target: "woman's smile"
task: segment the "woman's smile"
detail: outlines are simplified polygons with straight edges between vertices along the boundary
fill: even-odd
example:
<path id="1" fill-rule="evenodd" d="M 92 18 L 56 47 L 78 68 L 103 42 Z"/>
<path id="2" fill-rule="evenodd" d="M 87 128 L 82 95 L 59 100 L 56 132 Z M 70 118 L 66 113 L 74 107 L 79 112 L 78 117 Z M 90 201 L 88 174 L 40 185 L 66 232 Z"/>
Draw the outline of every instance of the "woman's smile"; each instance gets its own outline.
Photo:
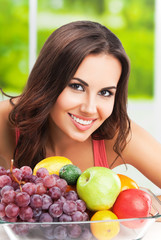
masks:
<path id="1" fill-rule="evenodd" d="M 78 129 L 83 131 L 88 130 L 92 125 L 93 127 L 94 121 L 96 121 L 96 119 L 86 118 L 79 116 L 69 113 L 68 113 L 71 119 L 74 124 Z"/>

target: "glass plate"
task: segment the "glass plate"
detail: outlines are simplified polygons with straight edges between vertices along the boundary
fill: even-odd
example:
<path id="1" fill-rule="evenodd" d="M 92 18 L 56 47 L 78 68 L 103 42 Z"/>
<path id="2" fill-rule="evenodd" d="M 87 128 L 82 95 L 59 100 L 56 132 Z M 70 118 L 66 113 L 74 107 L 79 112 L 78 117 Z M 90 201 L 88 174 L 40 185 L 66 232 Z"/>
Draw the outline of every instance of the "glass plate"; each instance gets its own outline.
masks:
<path id="1" fill-rule="evenodd" d="M 74 240 L 72 239 L 83 240 L 109 239 L 118 240 L 138 240 L 143 238 L 147 232 L 149 228 L 161 215 L 161 202 L 149 189 L 143 188 L 139 188 L 150 194 L 152 201 L 152 208 L 149 217 L 143 218 L 124 219 L 108 221 L 98 221 L 76 222 L 64 222 L 42 223 L 36 223 L 18 222 L 14 223 L 4 222 L 0 220 L 0 239 L 7 240 L 52 240 Z M 97 238 L 92 235 L 91 226 L 97 233 Z M 120 229 L 116 236 L 112 237 L 112 233 L 116 234 L 115 233 L 119 224 Z M 106 233 L 107 238 L 102 239 L 103 232 L 107 232 Z M 129 226 L 137 224 L 137 228 L 132 228 L 128 226 Z"/>

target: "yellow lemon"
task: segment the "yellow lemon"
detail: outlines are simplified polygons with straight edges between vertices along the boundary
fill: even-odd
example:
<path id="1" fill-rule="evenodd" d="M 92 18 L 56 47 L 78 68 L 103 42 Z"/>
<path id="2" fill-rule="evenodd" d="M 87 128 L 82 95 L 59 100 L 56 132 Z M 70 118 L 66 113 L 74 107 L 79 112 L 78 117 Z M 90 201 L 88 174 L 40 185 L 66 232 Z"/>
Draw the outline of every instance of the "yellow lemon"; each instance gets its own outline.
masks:
<path id="1" fill-rule="evenodd" d="M 34 175 L 36 175 L 36 173 L 39 168 L 46 168 L 49 172 L 50 176 L 51 174 L 55 174 L 59 175 L 59 171 L 63 166 L 68 164 L 72 164 L 72 162 L 67 158 L 60 156 L 51 156 L 53 157 L 49 157 L 42 160 L 38 163 L 37 164 L 34 169 L 33 172 Z"/>
<path id="2" fill-rule="evenodd" d="M 120 226 L 119 221 L 113 221 L 118 219 L 117 217 L 112 211 L 108 210 L 102 210 L 98 211 L 92 216 L 91 221 L 95 221 L 106 220 L 108 221 L 100 222 L 91 222 L 91 224 L 90 225 L 92 234 L 99 240 L 108 240 L 112 239 L 118 234 L 120 230 Z M 112 221 L 110 221 L 111 219 Z"/>

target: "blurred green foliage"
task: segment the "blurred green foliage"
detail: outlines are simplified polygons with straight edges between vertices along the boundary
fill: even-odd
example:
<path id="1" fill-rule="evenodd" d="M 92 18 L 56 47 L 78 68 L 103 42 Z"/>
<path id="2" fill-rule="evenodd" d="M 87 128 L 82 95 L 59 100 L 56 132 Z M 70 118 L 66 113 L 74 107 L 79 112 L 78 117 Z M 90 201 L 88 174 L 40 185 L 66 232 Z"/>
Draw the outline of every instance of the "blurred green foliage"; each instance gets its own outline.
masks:
<path id="1" fill-rule="evenodd" d="M 25 84 L 28 74 L 28 10 L 29 12 L 28 4 L 28 0 L 19 1 L 17 0 L 12 1 L 10 0 L 0 0 L 0 29 L 1 33 L 0 42 L 0 87 L 9 92 L 20 92 Z"/>
<path id="2" fill-rule="evenodd" d="M 149 98 L 153 97 L 154 66 L 154 0 L 72 0 L 37 0 L 38 5 L 37 14 L 37 28 L 38 38 L 37 55 L 48 36 L 58 27 L 66 23 L 77 20 L 88 20 L 97 21 L 105 25 L 119 37 L 131 61 L 131 72 L 129 84 L 129 97 L 136 97 Z M 25 84 L 29 73 L 28 62 L 28 41 L 29 37 L 28 35 L 29 27 L 28 22 L 29 4 L 29 0 L 0 0 L 0 27 L 1 31 L 0 44 L 0 87 L 9 91 L 16 92 L 20 92 Z"/>

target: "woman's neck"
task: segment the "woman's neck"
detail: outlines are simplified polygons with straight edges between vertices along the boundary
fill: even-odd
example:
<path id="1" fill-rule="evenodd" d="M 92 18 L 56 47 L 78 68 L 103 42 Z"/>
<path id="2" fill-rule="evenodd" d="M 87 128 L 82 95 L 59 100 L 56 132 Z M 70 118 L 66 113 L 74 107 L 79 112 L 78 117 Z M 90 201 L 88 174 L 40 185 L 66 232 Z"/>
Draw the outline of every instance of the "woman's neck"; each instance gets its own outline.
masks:
<path id="1" fill-rule="evenodd" d="M 48 137 L 46 146 L 47 150 L 47 152 L 49 152 L 53 154 L 58 156 L 59 155 L 64 155 L 76 148 L 78 147 L 78 148 L 83 146 L 89 143 L 90 142 L 91 144 L 91 137 L 84 141 L 85 142 L 80 142 L 76 140 L 71 138 L 71 137 L 67 135 L 56 126 L 53 122 L 49 120 L 49 126 Z"/>
<path id="2" fill-rule="evenodd" d="M 51 123 L 50 123 L 47 142 L 46 143 L 46 157 L 55 156 L 63 156 L 71 160 L 73 164 L 77 166 L 82 170 L 84 170 L 94 165 L 93 153 L 92 142 L 91 137 L 90 137 L 84 141 L 83 142 L 77 141 L 71 138 L 63 132 L 58 129 L 56 129 L 58 128 Z"/>
<path id="3" fill-rule="evenodd" d="M 89 139 L 84 142 L 77 142 L 73 140 L 67 141 L 64 140 L 64 139 L 61 141 L 56 141 L 55 143 L 49 139 L 48 144 L 46 148 L 46 157 L 57 156 L 63 156 L 71 160 L 73 164 L 77 166 L 83 171 L 88 168 L 94 166 L 93 152 L 92 148 L 92 144 L 91 139 Z"/>

